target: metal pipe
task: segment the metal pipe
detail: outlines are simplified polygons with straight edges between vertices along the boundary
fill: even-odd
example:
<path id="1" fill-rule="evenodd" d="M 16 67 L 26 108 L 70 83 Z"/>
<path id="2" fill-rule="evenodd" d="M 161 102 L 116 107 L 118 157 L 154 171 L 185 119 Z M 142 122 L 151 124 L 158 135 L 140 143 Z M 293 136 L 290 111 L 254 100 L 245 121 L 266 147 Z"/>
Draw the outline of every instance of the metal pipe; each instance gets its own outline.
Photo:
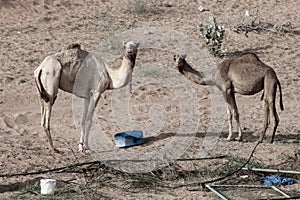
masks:
<path id="1" fill-rule="evenodd" d="M 255 199 L 258 200 L 288 200 L 292 199 L 290 200 L 300 199 L 300 196 L 293 196 L 289 197 L 273 197 L 269 198 Z"/>
<path id="2" fill-rule="evenodd" d="M 214 193 L 219 197 L 224 200 L 230 200 L 228 198 L 218 191 L 214 189 L 214 188 L 209 185 L 205 185 L 206 189 L 207 188 Z"/>
<path id="3" fill-rule="evenodd" d="M 229 187 L 242 188 L 257 188 L 268 189 L 272 189 L 272 188 L 271 186 L 261 185 L 212 185 L 212 187 L 224 187 L 231 188 Z"/>
<path id="4" fill-rule="evenodd" d="M 272 186 L 273 189 L 284 196 L 289 198 L 290 196 L 285 193 L 276 187 L 274 186 Z"/>
<path id="5" fill-rule="evenodd" d="M 237 188 L 248 188 L 265 189 L 272 189 L 277 192 L 284 196 L 285 197 L 275 197 L 267 198 L 268 199 L 281 200 L 296 199 L 300 199 L 300 196 L 290 196 L 282 191 L 278 188 L 274 186 L 256 185 L 210 185 L 205 185 L 208 189 L 214 193 L 222 199 L 224 200 L 228 200 L 230 199 L 217 190 L 217 188 Z M 266 200 L 266 198 L 264 198 L 262 199 L 258 199 L 261 200 Z"/>
<path id="6" fill-rule="evenodd" d="M 249 168 L 245 167 L 241 169 L 245 170 L 250 171 L 265 172 L 278 173 L 285 173 L 292 174 L 296 174 L 300 175 L 300 171 L 293 171 L 287 170 L 273 169 L 269 169 L 253 168 Z"/>

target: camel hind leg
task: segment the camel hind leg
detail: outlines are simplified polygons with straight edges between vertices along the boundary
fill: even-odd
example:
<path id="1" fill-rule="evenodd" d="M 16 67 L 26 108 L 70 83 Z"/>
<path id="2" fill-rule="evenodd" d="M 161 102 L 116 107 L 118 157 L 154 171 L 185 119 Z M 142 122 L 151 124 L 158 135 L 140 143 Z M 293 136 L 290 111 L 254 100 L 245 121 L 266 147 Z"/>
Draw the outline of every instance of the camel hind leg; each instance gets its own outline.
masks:
<path id="1" fill-rule="evenodd" d="M 277 80 L 276 76 L 274 72 L 269 72 L 271 73 L 266 74 L 264 86 L 265 97 L 265 101 L 264 105 L 265 107 L 264 120 L 264 127 L 260 138 L 260 142 L 262 142 L 264 136 L 270 123 L 270 114 L 272 115 L 274 120 L 273 123 L 273 129 L 272 134 L 271 143 L 273 143 L 276 131 L 279 123 L 279 118 L 276 109 L 275 101 L 276 97 L 277 84 Z"/>
<path id="2" fill-rule="evenodd" d="M 273 126 L 272 135 L 270 143 L 273 143 L 274 141 L 275 134 L 279 123 L 279 119 L 278 114 L 276 110 L 276 96 L 277 84 L 274 80 L 274 84 L 271 87 L 270 91 L 268 95 L 271 100 L 270 104 L 269 105 L 270 112 L 273 117 Z"/>
<path id="3" fill-rule="evenodd" d="M 272 115 L 274 118 L 274 122 L 272 136 L 270 143 L 273 143 L 274 141 L 275 134 L 279 123 L 279 119 L 276 109 L 275 104 L 275 100 L 270 106 L 270 108 Z"/>
<path id="4" fill-rule="evenodd" d="M 48 142 L 51 150 L 55 152 L 57 152 L 57 151 L 54 147 L 50 131 L 50 121 L 52 109 L 52 107 L 54 103 L 57 96 L 61 69 L 61 65 L 60 64 L 55 58 L 51 57 L 46 57 L 44 60 L 35 72 L 35 77 L 37 89 L 40 95 L 41 117 L 41 125 L 42 125 L 47 136 Z"/>
<path id="5" fill-rule="evenodd" d="M 88 147 L 83 143 L 85 143 L 86 125 L 86 120 L 87 114 L 89 107 L 90 102 L 90 98 L 84 98 L 83 101 L 83 110 L 80 112 L 83 112 L 79 115 L 81 115 L 80 124 L 80 138 L 78 146 L 79 148 L 79 152 L 84 152 L 86 151 Z"/>
<path id="6" fill-rule="evenodd" d="M 261 134 L 259 140 L 259 142 L 262 142 L 268 127 L 270 123 L 270 112 L 269 103 L 267 99 L 265 99 L 264 102 L 264 126 Z"/>
<path id="7" fill-rule="evenodd" d="M 227 108 L 227 113 L 228 119 L 229 129 L 229 133 L 227 139 L 227 140 L 231 141 L 229 140 L 232 140 L 232 132 L 233 134 L 232 127 L 232 113 L 230 105 L 228 103 Z"/>
<path id="8" fill-rule="evenodd" d="M 54 148 L 53 143 L 50 132 L 49 122 L 50 118 L 48 110 L 50 109 L 45 107 L 49 107 L 46 102 L 42 99 L 40 100 L 41 114 L 41 126 L 43 127 L 47 137 L 50 149 L 53 150 Z"/>
<path id="9" fill-rule="evenodd" d="M 40 99 L 40 109 L 41 115 L 41 119 L 40 123 L 41 121 L 41 126 L 44 126 L 45 122 L 45 108 L 44 101 L 41 97 Z"/>
<path id="10" fill-rule="evenodd" d="M 44 102 L 44 106 L 43 119 L 43 127 L 45 132 L 47 136 L 48 141 L 50 149 L 55 152 L 58 152 L 58 150 L 54 148 L 53 141 L 51 136 L 50 127 L 50 121 L 52 109 L 53 103 L 51 102 Z"/>

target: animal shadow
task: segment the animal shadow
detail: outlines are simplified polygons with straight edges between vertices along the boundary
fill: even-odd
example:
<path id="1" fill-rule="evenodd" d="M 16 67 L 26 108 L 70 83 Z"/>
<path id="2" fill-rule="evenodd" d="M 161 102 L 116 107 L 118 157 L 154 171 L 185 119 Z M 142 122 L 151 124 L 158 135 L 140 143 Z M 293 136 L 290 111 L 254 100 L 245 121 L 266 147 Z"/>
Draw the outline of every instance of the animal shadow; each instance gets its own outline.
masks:
<path id="1" fill-rule="evenodd" d="M 144 146 L 148 146 L 158 141 L 173 137 L 196 137 L 194 136 L 198 134 L 193 133 L 189 133 L 181 134 L 174 132 L 168 132 L 164 133 L 161 133 L 157 135 L 143 138 L 145 139 L 145 143 Z"/>
<path id="2" fill-rule="evenodd" d="M 288 144 L 289 143 L 300 143 L 300 133 L 296 134 L 275 134 L 275 142 L 284 143 Z"/>
<path id="3" fill-rule="evenodd" d="M 217 137 L 225 141 L 229 133 L 225 131 L 220 132 L 202 132 L 192 133 L 180 134 L 172 132 L 165 133 L 161 133 L 158 135 L 147 137 L 145 137 L 145 142 L 144 146 L 149 146 L 153 144 L 158 141 L 162 140 L 176 136 L 177 137 L 195 137 L 199 138 L 212 137 Z M 275 134 L 275 142 L 286 143 L 300 143 L 300 133 L 298 134 Z M 248 143 L 253 143 L 258 141 L 260 137 L 261 132 L 248 131 L 244 131 L 242 135 L 242 139 L 243 138 L 241 142 Z M 269 143 L 271 139 L 271 135 L 270 134 L 266 134 L 264 138 L 263 143 Z M 237 132 L 233 132 L 233 138 L 237 138 L 238 134 Z"/>
<path id="4" fill-rule="evenodd" d="M 10 184 L 5 185 L 0 184 L 0 193 L 10 192 L 19 191 L 31 185 L 33 185 L 40 181 L 40 179 L 43 177 L 39 177 L 37 178 L 36 178 L 22 182 L 18 182 Z"/>
<path id="5" fill-rule="evenodd" d="M 145 138 L 145 142 L 144 146 L 149 146 L 154 143 L 158 141 L 172 137 L 176 135 L 176 133 L 171 133 L 172 132 L 168 133 L 161 133 L 157 135 L 153 136 L 145 137 L 144 140 Z"/>
<path id="6" fill-rule="evenodd" d="M 226 137 L 227 139 L 229 133 L 224 131 L 220 132 L 222 133 L 218 132 L 198 132 L 196 135 L 196 137 L 200 138 L 211 137 L 217 137 L 221 139 L 222 140 L 226 140 Z M 259 137 L 259 134 L 255 132 L 249 131 L 244 131 L 242 134 L 242 138 L 243 138 L 241 142 L 248 142 L 252 143 L 258 141 Z M 238 133 L 237 132 L 233 132 L 232 138 L 236 138 L 238 135 Z"/>

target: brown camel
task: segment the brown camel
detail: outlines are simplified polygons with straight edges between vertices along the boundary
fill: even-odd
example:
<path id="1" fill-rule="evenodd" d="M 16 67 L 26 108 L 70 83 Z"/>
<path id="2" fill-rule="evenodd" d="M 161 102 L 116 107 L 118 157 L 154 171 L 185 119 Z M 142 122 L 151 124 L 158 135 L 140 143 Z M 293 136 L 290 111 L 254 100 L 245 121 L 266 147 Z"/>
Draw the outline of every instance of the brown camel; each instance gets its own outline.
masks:
<path id="1" fill-rule="evenodd" d="M 97 59 L 97 55 L 81 49 L 80 44 L 74 44 L 70 45 L 65 49 L 53 55 L 47 56 L 40 65 L 34 72 L 34 76 L 38 92 L 40 96 L 41 114 L 41 125 L 43 126 L 46 133 L 51 150 L 56 151 L 53 144 L 50 132 L 50 120 L 52 108 L 58 93 L 58 89 L 71 93 L 79 97 L 84 99 L 83 110 L 80 125 L 81 126 L 80 131 L 79 151 L 86 152 L 89 150 L 88 141 L 89 130 L 92 122 L 93 113 L 101 95 L 106 90 L 120 88 L 126 86 L 131 80 L 133 69 L 134 68 L 139 44 L 135 42 L 131 41 L 124 45 L 124 52 L 122 64 L 117 68 L 112 68 L 103 64 L 99 64 L 102 59 Z M 75 88 L 75 79 L 77 84 Z"/>
<path id="2" fill-rule="evenodd" d="M 228 140 L 232 140 L 232 114 L 237 122 L 238 132 L 239 132 L 237 140 L 242 140 L 242 132 L 239 120 L 239 115 L 235 97 L 235 92 L 244 95 L 252 95 L 264 90 L 261 99 L 262 101 L 264 98 L 264 125 L 263 130 L 258 141 L 262 142 L 267 129 L 270 123 L 270 111 L 274 118 L 274 124 L 271 143 L 273 143 L 276 130 L 279 122 L 279 118 L 276 109 L 275 102 L 277 86 L 278 86 L 280 95 L 280 109 L 284 111 L 282 100 L 282 95 L 281 86 L 274 70 L 261 61 L 255 53 L 244 53 L 238 57 L 225 60 L 219 64 L 218 63 L 217 69 L 211 70 L 205 73 L 202 73 L 192 68 L 185 60 L 186 55 L 175 55 L 174 60 L 180 73 L 181 73 L 188 79 L 198 84 L 215 86 L 222 91 L 224 98 L 227 103 L 227 112 L 229 120 L 229 134 L 227 138 Z"/>

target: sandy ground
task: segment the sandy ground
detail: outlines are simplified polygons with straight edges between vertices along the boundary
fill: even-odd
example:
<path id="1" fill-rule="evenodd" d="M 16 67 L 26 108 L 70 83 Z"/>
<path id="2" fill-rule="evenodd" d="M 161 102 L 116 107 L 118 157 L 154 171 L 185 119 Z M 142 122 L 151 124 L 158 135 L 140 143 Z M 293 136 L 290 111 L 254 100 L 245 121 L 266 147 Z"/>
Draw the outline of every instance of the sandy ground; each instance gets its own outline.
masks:
<path id="1" fill-rule="evenodd" d="M 27 172 L 64 166 L 74 163 L 93 161 L 94 157 L 76 151 L 79 138 L 74 123 L 72 109 L 72 95 L 60 91 L 53 110 L 51 127 L 54 144 L 61 153 L 50 153 L 44 131 L 40 125 L 40 109 L 32 73 L 45 56 L 56 52 L 70 43 L 79 42 L 84 49 L 91 51 L 100 43 L 109 37 L 127 30 L 144 27 L 162 27 L 181 32 L 199 42 L 197 27 L 199 22 L 207 23 L 209 15 L 215 15 L 219 24 L 224 25 L 226 32 L 224 46 L 230 54 L 239 51 L 251 51 L 257 53 L 263 62 L 274 68 L 281 83 L 283 92 L 284 112 L 279 110 L 278 97 L 276 104 L 278 109 L 280 120 L 275 139 L 275 144 L 269 144 L 270 132 L 267 133 L 266 141 L 257 148 L 254 158 L 267 167 L 286 167 L 282 163 L 290 158 L 298 164 L 300 132 L 299 113 L 300 109 L 299 100 L 300 57 L 298 48 L 300 44 L 299 12 L 300 6 L 297 1 L 239 1 L 235 0 L 225 1 L 214 0 L 210 1 L 145 1 L 141 0 L 131 1 L 105 0 L 100 1 L 60 0 L 51 1 L 35 0 L 13 1 L 0 1 L 0 118 L 0 136 L 2 144 L 0 146 L 0 174 Z M 123 150 L 115 150 L 113 139 L 113 134 L 124 130 L 116 121 L 115 113 L 119 114 L 120 110 L 113 105 L 113 97 L 118 95 L 117 91 L 106 91 L 98 104 L 96 119 L 101 121 L 101 132 L 111 145 L 110 150 L 121 153 L 132 152 L 144 153 L 160 151 L 175 141 L 182 141 L 176 134 L 181 126 L 179 122 L 184 111 L 180 106 L 180 99 L 175 93 L 176 87 L 161 86 L 150 80 L 166 80 L 173 85 L 180 85 L 180 81 L 187 83 L 181 75 L 172 69 L 172 54 L 164 51 L 139 50 L 133 81 L 134 92 L 129 101 L 129 109 L 136 126 L 145 131 L 146 144 Z M 227 123 L 224 124 L 223 132 L 209 153 L 211 155 L 227 155 L 247 157 L 259 136 L 262 127 L 263 105 L 260 99 L 260 94 L 246 97 L 236 94 L 240 115 L 240 119 L 244 132 L 244 142 L 225 142 L 228 132 Z M 198 112 L 188 115 L 193 122 L 200 122 L 189 148 L 183 153 L 184 157 L 200 157 L 200 150 L 204 145 L 212 114 L 211 96 L 208 88 L 189 83 L 189 87 L 193 89 L 196 100 L 194 107 Z M 218 199 L 212 193 L 205 191 L 191 191 L 183 187 L 176 189 L 152 190 L 136 193 L 125 191 L 121 182 L 119 188 L 105 187 L 101 189 L 102 194 L 110 198 L 137 199 L 141 198 L 164 199 Z M 241 23 L 246 10 L 253 14 L 257 14 L 261 22 L 275 24 L 290 20 L 295 30 L 290 33 L 278 33 L 267 31 L 248 33 L 248 37 L 233 31 L 236 24 Z M 50 178 L 52 174 L 44 174 L 40 176 L 24 176 L 0 179 L 0 198 L 7 198 L 17 193 L 16 188 L 26 185 L 26 181 L 38 180 L 41 176 Z M 161 63 L 168 68 L 159 67 L 155 70 L 144 67 L 151 62 Z M 164 113 L 163 123 L 152 128 L 146 128 L 154 125 L 151 119 L 158 119 Z M 300 170 L 299 164 L 285 165 L 290 170 Z M 194 164 L 186 163 L 183 167 L 187 170 L 194 170 Z M 298 182 L 287 191 L 300 191 Z M 73 194 L 73 197 L 85 199 L 82 194 Z M 39 194 L 23 197 L 26 198 L 40 198 Z M 201 5 L 207 9 L 204 13 L 197 9 Z M 60 179 L 67 180 L 68 175 L 61 175 Z M 205 161 L 206 167 L 214 164 Z M 118 94 L 126 93 L 127 87 Z M 183 89 L 179 87 L 178 91 L 184 93 Z"/>

